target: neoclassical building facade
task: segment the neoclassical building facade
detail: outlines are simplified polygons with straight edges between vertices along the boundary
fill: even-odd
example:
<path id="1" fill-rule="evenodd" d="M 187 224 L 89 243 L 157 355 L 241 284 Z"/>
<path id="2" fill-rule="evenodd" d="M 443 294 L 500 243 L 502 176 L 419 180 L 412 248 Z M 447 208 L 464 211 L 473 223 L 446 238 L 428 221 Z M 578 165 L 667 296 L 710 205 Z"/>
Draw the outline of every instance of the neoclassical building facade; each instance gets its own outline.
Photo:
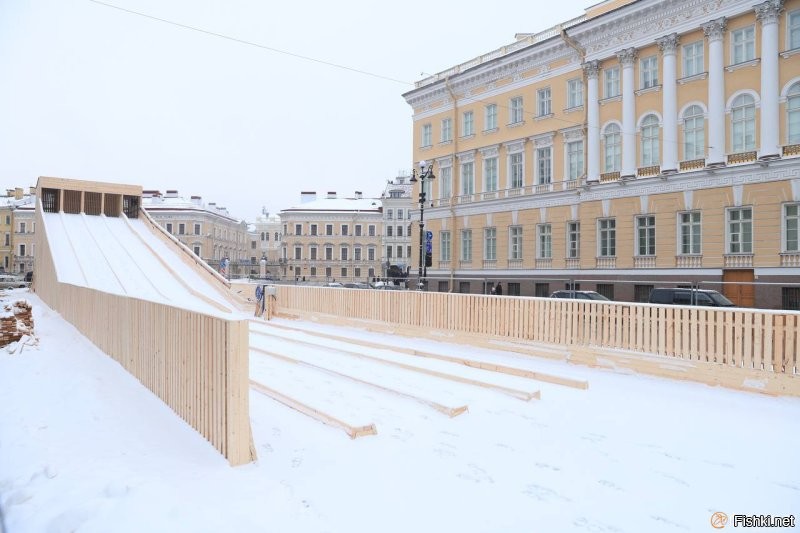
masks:
<path id="1" fill-rule="evenodd" d="M 800 34 L 800 0 L 770 0 L 756 4 L 738 0 L 611 0 L 589 7 L 584 15 L 539 33 L 517 35 L 515 42 L 418 82 L 404 97 L 414 112 L 414 160 L 434 160 L 436 173 L 425 212 L 426 229 L 434 231 L 434 266 L 428 270 L 432 290 L 481 292 L 490 280 L 508 283 L 507 294 L 547 296 L 551 291 L 567 287 L 595 290 L 617 300 L 644 301 L 654 286 L 681 285 L 721 290 L 740 305 L 774 308 L 800 308 Z"/>

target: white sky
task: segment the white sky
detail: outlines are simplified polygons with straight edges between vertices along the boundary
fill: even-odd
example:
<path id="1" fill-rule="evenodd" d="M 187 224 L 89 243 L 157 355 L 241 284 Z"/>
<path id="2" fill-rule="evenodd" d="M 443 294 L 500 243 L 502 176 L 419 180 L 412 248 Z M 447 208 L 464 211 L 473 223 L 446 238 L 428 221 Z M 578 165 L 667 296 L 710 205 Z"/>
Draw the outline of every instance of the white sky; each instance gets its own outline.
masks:
<path id="1" fill-rule="evenodd" d="M 189 26 L 407 82 L 400 83 L 337 68 L 171 25 L 86 0 L 0 0 L 0 188 L 34 185 L 39 175 L 139 184 L 148 189 L 172 189 L 226 206 L 235 217 L 252 220 L 264 206 L 272 213 L 298 204 L 301 189 L 350 195 L 357 189 L 372 197 L 381 194 L 386 180 L 412 167 L 411 109 L 401 96 L 417 80 L 514 41 L 514 33 L 540 31 L 577 16 L 595 2 L 570 0 L 553 3 L 507 0 L 499 8 L 483 1 L 439 2 L 415 0 L 393 3 L 359 0 L 268 3 L 256 0 L 205 1 L 111 0 L 117 6 Z"/>

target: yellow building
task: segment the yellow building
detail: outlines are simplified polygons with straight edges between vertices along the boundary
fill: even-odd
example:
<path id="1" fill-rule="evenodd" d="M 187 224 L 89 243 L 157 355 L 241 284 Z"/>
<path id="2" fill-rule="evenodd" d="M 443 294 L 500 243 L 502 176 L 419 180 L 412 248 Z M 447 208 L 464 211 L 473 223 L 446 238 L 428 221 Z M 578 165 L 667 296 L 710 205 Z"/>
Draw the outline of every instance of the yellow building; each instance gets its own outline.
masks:
<path id="1" fill-rule="evenodd" d="M 431 290 L 483 291 L 490 281 L 507 283 L 506 294 L 547 296 L 551 291 L 577 285 L 618 300 L 645 301 L 652 286 L 691 285 L 723 291 L 742 306 L 800 308 L 800 169 L 800 0 L 770 0 L 760 3 L 726 0 L 608 1 L 587 8 L 585 15 L 539 33 L 517 35 L 517 41 L 418 82 L 405 96 L 414 113 L 414 159 L 434 161 L 436 177 L 428 194 L 432 206 L 425 209 L 425 228 L 434 232 L 433 268 L 428 269 Z"/>
<path id="2" fill-rule="evenodd" d="M 366 198 L 358 191 L 353 198 L 339 198 L 336 192 L 328 192 L 325 198 L 317 198 L 316 192 L 301 192 L 301 204 L 281 211 L 280 215 L 283 225 L 282 260 L 283 266 L 282 275 L 285 279 L 314 282 L 367 282 L 381 275 L 382 219 L 382 205 L 380 199 Z"/>
<path id="3" fill-rule="evenodd" d="M 7 189 L 5 197 L 0 197 L 0 272 L 19 274 L 26 274 L 34 270 L 34 234 L 35 228 L 34 211 L 36 203 L 35 187 L 30 187 L 27 193 L 24 188 L 17 187 L 13 189 Z"/>

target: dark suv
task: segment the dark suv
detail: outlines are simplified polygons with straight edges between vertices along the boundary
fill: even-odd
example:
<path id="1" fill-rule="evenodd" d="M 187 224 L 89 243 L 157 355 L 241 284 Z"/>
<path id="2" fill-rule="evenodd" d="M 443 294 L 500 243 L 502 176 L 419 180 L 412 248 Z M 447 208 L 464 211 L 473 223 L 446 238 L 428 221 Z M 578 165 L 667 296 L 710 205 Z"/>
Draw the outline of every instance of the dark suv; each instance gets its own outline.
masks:
<path id="1" fill-rule="evenodd" d="M 692 305 L 714 307 L 734 307 L 736 305 L 719 292 L 714 290 L 683 288 L 656 288 L 651 290 L 648 301 L 649 303 L 658 304 L 683 305 Z"/>
<path id="2" fill-rule="evenodd" d="M 554 292 L 549 296 L 552 298 L 577 299 L 587 300 L 610 301 L 608 298 L 594 291 L 576 290 L 559 290 Z"/>

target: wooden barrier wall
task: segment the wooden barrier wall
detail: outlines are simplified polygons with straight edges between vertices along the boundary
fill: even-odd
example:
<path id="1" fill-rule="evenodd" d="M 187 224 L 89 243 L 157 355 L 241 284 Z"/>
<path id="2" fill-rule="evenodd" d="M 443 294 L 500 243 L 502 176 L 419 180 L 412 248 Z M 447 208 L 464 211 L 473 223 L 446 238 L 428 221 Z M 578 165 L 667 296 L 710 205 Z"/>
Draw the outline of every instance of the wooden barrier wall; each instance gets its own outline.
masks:
<path id="1" fill-rule="evenodd" d="M 43 231 L 37 231 L 35 291 L 43 301 L 59 313 L 101 350 L 118 362 L 202 435 L 235 466 L 255 460 L 249 414 L 249 329 L 247 321 L 221 318 L 158 303 L 103 292 L 58 282 L 39 205 L 36 211 L 37 226 Z"/>
<path id="2" fill-rule="evenodd" d="M 581 300 L 403 291 L 364 290 L 278 285 L 277 312 L 316 313 L 345 318 L 375 321 L 398 326 L 424 328 L 518 341 L 529 341 L 556 344 L 567 347 L 591 347 L 608 351 L 616 350 L 664 356 L 672 360 L 696 361 L 790 377 L 789 386 L 797 389 L 800 381 L 795 379 L 800 363 L 800 312 L 736 308 L 705 308 Z"/>

